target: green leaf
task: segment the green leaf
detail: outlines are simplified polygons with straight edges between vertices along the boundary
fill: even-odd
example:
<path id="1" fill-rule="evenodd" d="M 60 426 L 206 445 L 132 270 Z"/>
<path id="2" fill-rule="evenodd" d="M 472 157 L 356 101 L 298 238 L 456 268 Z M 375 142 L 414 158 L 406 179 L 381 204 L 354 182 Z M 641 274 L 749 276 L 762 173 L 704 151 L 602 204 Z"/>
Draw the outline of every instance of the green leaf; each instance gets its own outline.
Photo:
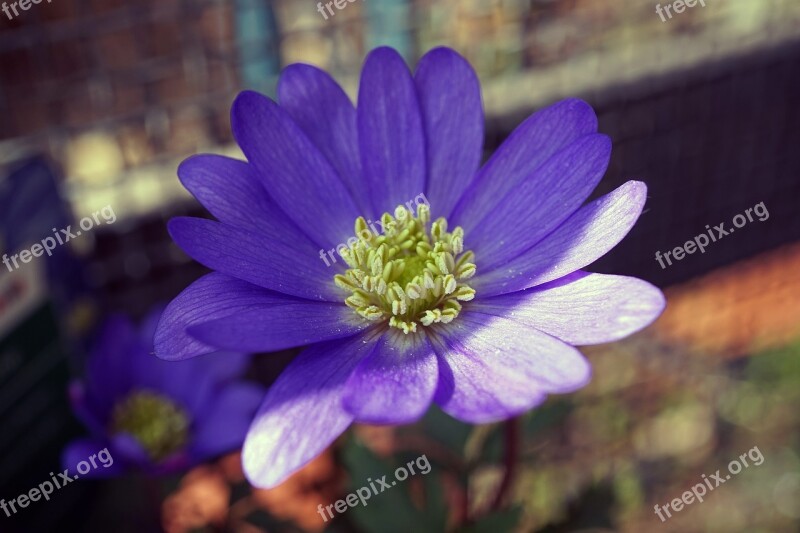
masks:
<path id="1" fill-rule="evenodd" d="M 424 476 L 425 506 L 423 513 L 423 523 L 428 526 L 430 531 L 442 532 L 446 530 L 448 515 L 448 508 L 443 489 L 442 478 L 438 473 L 433 471 Z"/>
<path id="2" fill-rule="evenodd" d="M 459 457 L 463 457 L 465 445 L 473 429 L 473 426 L 459 421 L 451 417 L 445 413 L 438 407 L 433 405 L 427 412 L 421 421 L 422 430 L 425 435 L 448 447 L 456 453 Z"/>
<path id="3" fill-rule="evenodd" d="M 525 438 L 529 438 L 559 424 L 571 413 L 573 406 L 569 401 L 561 400 L 552 400 L 529 413 L 524 419 L 524 432 Z"/>
<path id="4" fill-rule="evenodd" d="M 749 359 L 747 366 L 747 374 L 748 378 L 758 383 L 771 384 L 790 382 L 795 382 L 800 379 L 800 340 L 783 347 L 765 351 Z"/>
<path id="5" fill-rule="evenodd" d="M 368 488 L 375 486 L 378 492 L 370 491 L 369 499 L 365 499 L 366 505 L 359 503 L 345 512 L 351 513 L 349 518 L 363 530 L 369 532 L 404 533 L 409 531 L 432 532 L 439 532 L 443 530 L 446 519 L 446 510 L 437 477 L 432 471 L 427 474 L 417 473 L 414 477 L 423 476 L 426 496 L 426 505 L 424 509 L 417 508 L 410 499 L 408 478 L 405 482 L 395 480 L 395 470 L 399 465 L 394 466 L 380 459 L 364 446 L 351 441 L 344 449 L 344 462 L 351 474 L 349 492 L 354 494 L 360 488 Z M 384 477 L 390 488 L 384 489 L 375 481 Z"/>

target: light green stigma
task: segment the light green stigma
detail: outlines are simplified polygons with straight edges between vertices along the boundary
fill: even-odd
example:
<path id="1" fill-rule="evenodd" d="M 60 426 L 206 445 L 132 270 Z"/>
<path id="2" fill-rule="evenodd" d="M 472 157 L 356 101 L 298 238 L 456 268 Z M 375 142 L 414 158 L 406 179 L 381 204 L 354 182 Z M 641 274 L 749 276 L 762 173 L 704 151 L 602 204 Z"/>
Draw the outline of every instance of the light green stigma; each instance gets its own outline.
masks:
<path id="1" fill-rule="evenodd" d="M 361 216 L 355 221 L 355 233 L 358 240 L 348 248 L 342 248 L 340 254 L 350 268 L 342 275 L 336 275 L 334 279 L 338 286 L 352 293 L 344 302 L 358 314 L 371 321 L 388 320 L 390 326 L 400 329 L 405 333 L 416 332 L 418 324 L 426 326 L 436 323 L 449 323 L 457 317 L 462 307 L 459 301 L 468 301 L 474 298 L 475 290 L 464 282 L 475 275 L 474 252 L 464 250 L 464 231 L 460 226 L 448 232 L 446 219 L 440 218 L 430 224 L 430 208 L 426 205 L 418 205 L 416 217 L 411 210 L 402 205 L 395 208 L 394 217 L 386 212 L 381 218 L 383 233 L 378 235 Z"/>
<path id="2" fill-rule="evenodd" d="M 186 443 L 188 439 L 189 419 L 185 411 L 168 398 L 159 394 L 148 391 L 138 391 L 128 396 L 123 400 L 115 405 L 112 416 L 112 429 L 115 433 L 124 432 L 133 436 L 142 446 L 154 461 L 160 460 L 181 449 Z"/>

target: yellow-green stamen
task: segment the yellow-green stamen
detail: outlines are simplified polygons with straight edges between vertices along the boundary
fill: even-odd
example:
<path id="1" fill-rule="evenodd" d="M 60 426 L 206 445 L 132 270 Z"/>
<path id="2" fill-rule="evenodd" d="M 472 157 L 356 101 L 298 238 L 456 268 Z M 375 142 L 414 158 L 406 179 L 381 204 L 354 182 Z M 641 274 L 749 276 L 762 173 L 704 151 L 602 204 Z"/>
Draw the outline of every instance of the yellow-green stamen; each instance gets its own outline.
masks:
<path id="1" fill-rule="evenodd" d="M 464 282 L 475 275 L 474 253 L 464 250 L 464 230 L 459 226 L 449 233 L 446 219 L 440 218 L 430 224 L 430 208 L 426 205 L 418 205 L 416 217 L 411 210 L 402 205 L 395 208 L 394 217 L 386 212 L 381 218 L 382 234 L 376 235 L 362 216 L 355 221 L 355 234 L 358 240 L 348 248 L 341 248 L 341 256 L 350 268 L 342 275 L 336 275 L 334 279 L 337 285 L 351 293 L 344 302 L 362 317 L 374 321 L 388 320 L 390 326 L 400 329 L 405 333 L 416 332 L 418 324 L 426 326 L 436 323 L 448 323 L 457 317 L 462 307 L 459 301 L 468 301 L 474 298 L 475 290 Z"/>
<path id="2" fill-rule="evenodd" d="M 188 441 L 189 418 L 185 411 L 168 398 L 160 394 L 148 391 L 136 391 L 114 406 L 112 417 L 112 432 L 117 433 L 124 432 L 134 437 L 148 453 L 152 460 L 158 461 L 181 449 Z"/>

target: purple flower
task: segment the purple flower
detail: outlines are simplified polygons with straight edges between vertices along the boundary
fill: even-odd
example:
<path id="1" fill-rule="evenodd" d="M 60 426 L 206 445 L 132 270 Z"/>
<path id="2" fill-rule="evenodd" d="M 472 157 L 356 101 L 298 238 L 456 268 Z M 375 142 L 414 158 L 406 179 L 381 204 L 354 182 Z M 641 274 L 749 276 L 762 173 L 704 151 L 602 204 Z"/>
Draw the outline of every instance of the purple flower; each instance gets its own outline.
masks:
<path id="1" fill-rule="evenodd" d="M 186 160 L 177 171 L 184 185 L 218 220 L 177 218 L 168 225 L 173 239 L 193 258 L 215 271 L 194 283 L 169 305 L 156 333 L 156 354 L 166 359 L 185 359 L 217 349 L 267 351 L 307 345 L 270 389 L 249 431 L 243 450 L 244 470 L 253 484 L 272 488 L 319 453 L 352 423 L 399 424 L 418 420 L 434 401 L 453 417 L 475 424 L 510 418 L 541 403 L 548 394 L 574 391 L 590 381 L 590 366 L 575 346 L 618 340 L 648 325 L 664 308 L 663 294 L 648 283 L 632 278 L 587 273 L 580 270 L 611 250 L 633 226 L 645 203 L 646 185 L 631 181 L 607 195 L 582 206 L 607 169 L 611 147 L 608 137 L 598 134 L 595 114 L 588 104 L 571 98 L 544 109 L 525 120 L 482 168 L 483 118 L 479 81 L 468 63 L 451 49 L 436 48 L 422 58 L 413 76 L 395 50 L 380 47 L 369 54 L 362 73 L 357 110 L 331 76 L 312 66 L 296 64 L 284 69 L 278 88 L 279 104 L 252 91 L 240 94 L 232 107 L 232 129 L 248 163 L 203 154 Z"/>
<path id="2" fill-rule="evenodd" d="M 113 316 L 104 323 L 87 362 L 86 380 L 70 384 L 69 396 L 75 414 L 91 432 L 91 436 L 70 442 L 62 454 L 62 463 L 74 474 L 78 463 L 107 448 L 114 464 L 97 465 L 86 474 L 97 477 L 117 475 L 131 468 L 156 474 L 179 470 L 240 447 L 265 390 L 257 385 L 235 380 L 246 368 L 249 357 L 238 353 L 222 353 L 182 362 L 164 362 L 153 355 L 153 335 L 162 311 L 158 310 L 148 316 L 138 331 L 126 317 Z"/>

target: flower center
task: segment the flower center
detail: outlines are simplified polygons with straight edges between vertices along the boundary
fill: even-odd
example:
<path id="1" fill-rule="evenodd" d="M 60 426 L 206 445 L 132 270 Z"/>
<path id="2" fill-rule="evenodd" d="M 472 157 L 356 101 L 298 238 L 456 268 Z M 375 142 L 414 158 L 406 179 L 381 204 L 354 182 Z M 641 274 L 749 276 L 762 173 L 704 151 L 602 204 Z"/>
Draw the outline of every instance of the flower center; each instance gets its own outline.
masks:
<path id="1" fill-rule="evenodd" d="M 362 216 L 355 221 L 356 242 L 341 250 L 340 254 L 350 268 L 342 275 L 336 275 L 334 279 L 336 285 L 352 293 L 344 302 L 362 317 L 374 321 L 389 320 L 389 325 L 400 329 L 405 333 L 416 332 L 418 324 L 428 326 L 434 323 L 448 323 L 457 317 L 462 307 L 459 301 L 468 301 L 474 298 L 475 290 L 465 283 L 476 271 L 473 252 L 464 250 L 464 230 L 459 226 L 449 233 L 446 219 L 440 218 L 430 224 L 430 208 L 426 205 L 418 205 L 416 217 L 411 210 L 402 205 L 395 208 L 394 217 L 386 212 L 381 218 L 382 234 L 378 235 L 373 223 L 369 226 Z"/>
<path id="2" fill-rule="evenodd" d="M 133 436 L 143 447 L 154 461 L 161 460 L 184 446 L 188 438 L 189 418 L 185 411 L 168 398 L 162 395 L 148 391 L 138 391 L 131 394 L 114 406 L 112 417 L 112 429 L 114 433 L 124 432 Z"/>

